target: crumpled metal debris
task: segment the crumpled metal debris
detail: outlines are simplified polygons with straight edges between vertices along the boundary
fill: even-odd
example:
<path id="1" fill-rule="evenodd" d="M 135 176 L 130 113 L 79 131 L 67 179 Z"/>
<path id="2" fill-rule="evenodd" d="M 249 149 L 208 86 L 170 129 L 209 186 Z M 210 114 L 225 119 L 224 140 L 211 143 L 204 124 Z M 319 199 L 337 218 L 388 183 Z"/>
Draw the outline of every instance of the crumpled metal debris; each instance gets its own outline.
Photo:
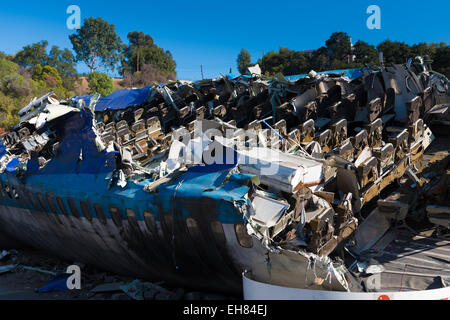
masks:
<path id="1" fill-rule="evenodd" d="M 385 269 L 382 265 L 376 264 L 372 264 L 367 261 L 363 261 L 361 262 L 357 262 L 356 266 L 357 266 L 359 272 L 364 274 L 367 275 L 377 274 L 381 273 L 386 270 Z"/>
<path id="2" fill-rule="evenodd" d="M 15 269 L 16 269 L 17 265 L 3 265 L 5 266 L 0 266 L 0 274 L 5 273 L 6 273 Z"/>
<path id="3" fill-rule="evenodd" d="M 0 252 L 0 260 L 1 260 L 10 254 L 9 251 L 4 250 Z"/>
<path id="4" fill-rule="evenodd" d="M 147 300 L 150 296 L 150 291 L 152 297 L 156 297 L 156 295 L 165 295 L 168 301 L 173 297 L 175 297 L 175 293 L 168 290 L 158 285 L 148 282 L 143 282 L 139 280 L 134 280 L 133 282 L 120 286 L 121 290 L 127 294 L 130 297 L 135 300 Z"/>
<path id="5" fill-rule="evenodd" d="M 49 275 L 55 276 L 58 274 L 55 272 L 51 271 L 41 268 L 28 266 L 22 265 L 18 265 L 17 268 L 19 270 L 24 270 L 33 271 Z"/>
<path id="6" fill-rule="evenodd" d="M 0 172 L 23 178 L 46 168 L 51 162 L 68 156 L 64 138 L 69 133 L 69 139 L 82 140 L 76 150 L 71 150 L 77 166 L 89 165 L 92 157 L 98 157 L 96 165 L 105 171 L 109 190 L 117 186 L 124 189 L 137 182 L 145 184 L 144 191 L 154 193 L 169 182 L 183 185 L 183 175 L 207 177 L 209 167 L 219 166 L 227 175 L 221 176 L 208 188 L 198 193 L 218 191 L 227 184 L 245 185 L 248 189 L 241 199 L 233 201 L 234 208 L 241 213 L 245 224 L 240 244 L 244 247 L 255 236 L 270 253 L 282 254 L 290 251 L 316 262 L 327 273 L 319 285 L 324 285 L 333 278 L 341 289 L 348 286 L 344 270 L 334 267 L 329 257 L 350 239 L 354 241 L 353 251 L 357 256 L 369 248 L 391 227 L 390 217 L 402 222 L 406 216 L 405 210 L 397 210 L 389 216 L 386 210 L 370 216 L 362 223 L 361 209 L 392 183 L 407 174 L 421 190 L 424 186 L 413 170 L 435 137 L 429 126 L 436 125 L 436 114 L 445 109 L 437 106 L 450 103 L 449 81 L 432 71 L 423 59 L 417 58 L 406 65 L 387 64 L 376 69 L 369 68 L 322 73 L 312 72 L 306 75 L 287 78 L 280 74 L 270 78 L 263 76 L 257 66 L 249 70 L 251 74 L 233 78 L 228 76 L 196 82 L 176 82 L 133 90 L 119 90 L 109 97 L 101 98 L 97 95 L 58 101 L 53 92 L 33 101 L 19 112 L 20 122 L 13 130 L 1 136 L 0 155 Z M 86 122 L 82 128 L 83 134 L 75 137 L 75 130 L 63 129 L 68 117 Z M 141 299 L 144 285 L 138 281 L 124 287 L 125 292 L 131 290 L 133 299 Z M 440 218 L 436 208 L 429 207 L 430 220 L 442 225 Z M 18 195 L 17 190 L 8 186 L 3 191 L 12 199 Z M 361 236 L 364 230 L 374 230 L 369 238 Z M 276 166 L 277 172 L 266 172 L 269 166 Z M 87 142 L 93 143 L 95 151 L 84 146 Z M 379 202 L 380 208 L 388 206 L 389 202 Z M 174 190 L 173 201 L 178 195 L 178 187 Z M 216 157 L 220 150 L 224 152 L 223 157 Z M 226 159 L 225 165 L 216 159 Z M 208 157 L 214 158 L 212 163 L 208 163 Z M 192 191 L 200 187 L 192 185 Z"/>

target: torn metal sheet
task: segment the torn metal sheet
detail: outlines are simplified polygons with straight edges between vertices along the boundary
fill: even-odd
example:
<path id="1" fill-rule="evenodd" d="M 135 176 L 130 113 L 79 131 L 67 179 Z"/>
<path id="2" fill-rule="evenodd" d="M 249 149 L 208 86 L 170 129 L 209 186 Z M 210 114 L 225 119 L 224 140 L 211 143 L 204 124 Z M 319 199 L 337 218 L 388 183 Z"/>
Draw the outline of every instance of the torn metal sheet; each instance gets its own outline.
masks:
<path id="1" fill-rule="evenodd" d="M 250 151 L 243 150 L 239 152 L 239 167 L 241 171 L 259 176 L 261 181 L 275 189 L 293 193 L 300 184 L 310 187 L 314 187 L 322 183 L 323 179 L 322 163 L 312 160 L 299 157 L 292 155 L 284 154 L 278 150 L 258 148 L 252 148 Z"/>
<path id="2" fill-rule="evenodd" d="M 289 205 L 285 203 L 257 195 L 254 198 L 252 202 L 254 210 L 254 215 L 250 216 L 253 221 L 266 227 L 271 227 L 275 226 L 281 217 L 289 207 Z"/>
<path id="3" fill-rule="evenodd" d="M 375 292 L 345 292 L 318 290 L 312 290 L 288 287 L 259 282 L 254 280 L 250 274 L 243 274 L 244 300 L 300 300 L 304 301 L 313 300 L 448 300 L 450 297 L 450 287 L 436 289 L 417 291 L 397 291 Z"/>

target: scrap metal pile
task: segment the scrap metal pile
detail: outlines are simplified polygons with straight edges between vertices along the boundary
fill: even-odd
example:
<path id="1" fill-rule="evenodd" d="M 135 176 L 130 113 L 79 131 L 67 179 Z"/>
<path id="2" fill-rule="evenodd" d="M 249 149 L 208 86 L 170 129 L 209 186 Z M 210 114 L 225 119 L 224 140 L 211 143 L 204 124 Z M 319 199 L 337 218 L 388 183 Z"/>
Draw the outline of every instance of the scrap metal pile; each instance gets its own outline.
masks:
<path id="1" fill-rule="evenodd" d="M 353 235 L 364 220 L 365 206 L 390 184 L 404 177 L 415 177 L 424 152 L 435 139 L 430 128 L 442 129 L 450 118 L 450 90 L 448 80 L 432 71 L 429 65 L 419 57 L 405 65 L 387 64 L 376 69 L 356 69 L 322 73 L 313 72 L 303 76 L 287 78 L 280 75 L 268 79 L 258 74 L 233 78 L 229 76 L 197 82 L 176 82 L 133 90 L 121 90 L 103 99 L 97 95 L 58 101 L 52 93 L 32 102 L 20 112 L 20 124 L 0 138 L 6 148 L 0 162 L 0 171 L 17 172 L 18 176 L 26 176 L 32 159 L 38 159 L 39 171 L 57 155 L 60 141 L 53 124 L 60 126 L 62 118 L 71 113 L 88 111 L 95 115 L 93 125 L 98 152 L 106 151 L 116 153 L 117 169 L 110 175 L 111 183 L 126 188 L 128 181 L 146 181 L 145 190 L 151 193 L 158 186 L 192 166 L 218 164 L 217 158 L 224 159 L 226 154 L 231 154 L 231 172 L 227 179 L 242 179 L 251 188 L 246 197 L 252 205 L 241 209 L 246 225 L 239 243 L 244 246 L 254 237 L 260 240 L 262 247 L 272 253 L 289 252 L 300 253 L 332 267 L 337 260 L 325 260 L 329 257 L 342 256 L 344 251 L 356 247 L 358 253 L 364 252 Z M 448 228 L 449 197 L 442 197 L 438 207 L 428 204 L 428 217 L 432 223 Z M 271 280 L 283 285 L 293 285 L 282 276 L 274 275 L 277 262 L 272 262 Z M 338 276 L 341 271 L 334 271 L 342 287 L 332 285 L 333 289 L 349 289 L 348 273 L 344 272 L 346 281 Z M 448 169 L 439 182 L 448 191 Z M 389 206 L 389 199 L 379 201 L 380 208 Z M 304 279 L 294 285 L 305 285 Z M 211 164 L 206 160 L 216 158 Z M 269 170 L 276 164 L 276 171 Z M 225 154 L 217 154 L 221 148 Z"/>

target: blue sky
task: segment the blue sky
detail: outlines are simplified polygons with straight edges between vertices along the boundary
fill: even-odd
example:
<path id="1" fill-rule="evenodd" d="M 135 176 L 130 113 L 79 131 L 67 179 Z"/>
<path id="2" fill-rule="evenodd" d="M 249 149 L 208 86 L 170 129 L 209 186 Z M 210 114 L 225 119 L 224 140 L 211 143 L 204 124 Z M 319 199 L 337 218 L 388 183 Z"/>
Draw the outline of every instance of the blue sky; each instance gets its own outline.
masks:
<path id="1" fill-rule="evenodd" d="M 68 6 L 74 4 L 81 8 L 82 19 L 89 17 L 101 17 L 116 26 L 116 30 L 125 43 L 128 32 L 136 30 L 150 34 L 159 46 L 171 51 L 177 63 L 178 79 L 197 80 L 201 78 L 200 65 L 203 65 L 205 78 L 215 77 L 228 72 L 231 67 L 237 73 L 236 58 L 241 48 L 246 47 L 251 54 L 254 61 L 261 57 L 263 52 L 278 50 L 280 46 L 296 50 L 314 49 L 324 45 L 332 32 L 341 31 L 348 32 L 355 42 L 360 39 L 375 45 L 386 39 L 399 40 L 411 44 L 419 42 L 450 42 L 450 30 L 448 23 L 449 2 L 433 0 L 386 1 L 373 0 L 311 1 L 296 0 L 292 1 L 248 1 L 244 0 L 210 1 L 152 1 L 118 1 L 50 0 L 46 1 L 14 1 L 3 2 L 0 11 L 0 50 L 9 54 L 15 53 L 25 45 L 47 39 L 50 46 L 55 45 L 72 49 L 68 36 L 74 32 L 66 28 L 66 21 L 69 15 L 65 12 Z M 369 16 L 366 12 L 367 7 L 374 4 L 381 8 L 381 30 L 369 30 L 366 25 L 366 21 Z M 86 68 L 80 64 L 79 71 L 86 72 Z"/>

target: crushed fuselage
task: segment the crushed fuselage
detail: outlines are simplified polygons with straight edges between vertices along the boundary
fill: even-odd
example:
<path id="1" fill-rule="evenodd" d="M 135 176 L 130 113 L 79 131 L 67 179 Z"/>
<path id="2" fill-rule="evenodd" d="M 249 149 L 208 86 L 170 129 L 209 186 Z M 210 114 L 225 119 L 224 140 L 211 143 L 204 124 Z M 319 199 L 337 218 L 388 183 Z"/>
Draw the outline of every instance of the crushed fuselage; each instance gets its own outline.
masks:
<path id="1" fill-rule="evenodd" d="M 133 90 L 121 90 L 106 98 L 91 96 L 60 101 L 50 94 L 34 101 L 20 112 L 21 121 L 14 130 L 2 136 L 0 167 L 0 230 L 10 236 L 70 259 L 90 263 L 116 272 L 222 291 L 239 291 L 242 271 L 251 270 L 254 277 L 279 285 L 324 290 L 357 291 L 364 290 L 347 270 L 342 258 L 362 221 L 362 209 L 391 183 L 413 170 L 434 138 L 424 119 L 436 119 L 427 115 L 436 113 L 435 105 L 449 102 L 448 83 L 429 72 L 418 72 L 414 66 L 387 65 L 376 71 L 365 69 L 323 74 L 311 73 L 292 82 L 283 78 L 263 79 L 259 76 L 243 76 L 236 79 L 223 78 L 195 83 L 176 83 Z M 428 206 L 429 219 L 442 226 L 439 214 L 448 214 L 445 208 Z"/>

